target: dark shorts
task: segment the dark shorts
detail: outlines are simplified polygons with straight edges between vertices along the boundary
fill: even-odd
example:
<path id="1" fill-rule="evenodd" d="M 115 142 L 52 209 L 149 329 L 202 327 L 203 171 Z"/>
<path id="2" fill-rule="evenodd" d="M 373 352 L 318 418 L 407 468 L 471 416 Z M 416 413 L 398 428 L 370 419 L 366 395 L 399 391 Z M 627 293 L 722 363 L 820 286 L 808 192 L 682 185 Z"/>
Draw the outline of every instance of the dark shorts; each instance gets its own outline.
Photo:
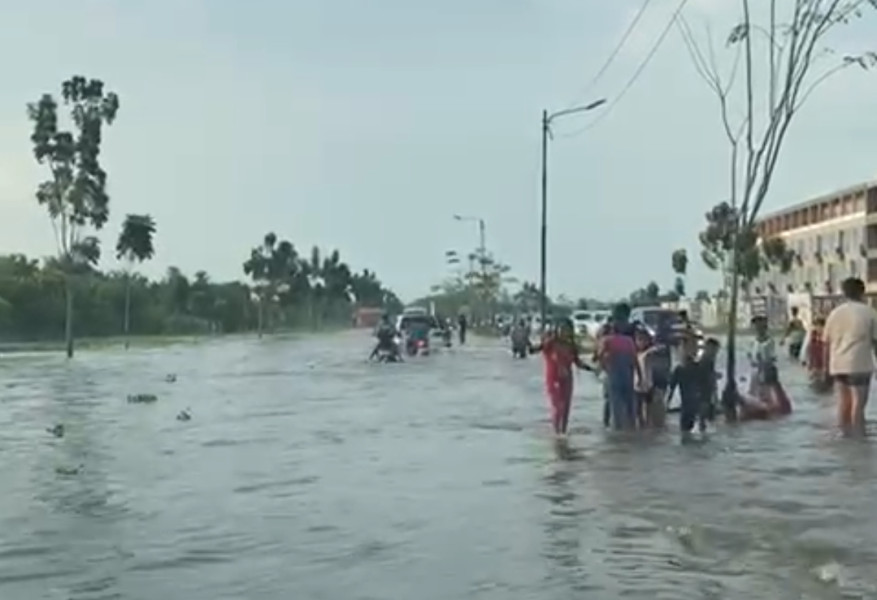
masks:
<path id="1" fill-rule="evenodd" d="M 689 409 L 688 410 L 683 408 L 680 412 L 680 430 L 684 432 L 691 432 L 694 428 L 699 416 L 697 412 Z"/>
<path id="2" fill-rule="evenodd" d="M 637 392 L 636 395 L 638 404 L 645 404 L 647 405 L 651 403 L 653 398 L 653 394 L 646 392 Z"/>
<path id="3" fill-rule="evenodd" d="M 768 365 L 765 365 L 761 373 L 761 383 L 768 385 L 775 385 L 779 383 L 778 374 L 778 370 L 776 366 L 772 364 Z"/>
<path id="4" fill-rule="evenodd" d="M 660 390 L 666 391 L 669 387 L 669 374 L 662 372 L 656 372 L 652 374 L 652 383 L 655 389 Z"/>
<path id="5" fill-rule="evenodd" d="M 862 387 L 869 386 L 872 378 L 872 373 L 852 373 L 850 374 L 836 374 L 832 375 L 833 381 L 844 385 L 856 387 Z"/>

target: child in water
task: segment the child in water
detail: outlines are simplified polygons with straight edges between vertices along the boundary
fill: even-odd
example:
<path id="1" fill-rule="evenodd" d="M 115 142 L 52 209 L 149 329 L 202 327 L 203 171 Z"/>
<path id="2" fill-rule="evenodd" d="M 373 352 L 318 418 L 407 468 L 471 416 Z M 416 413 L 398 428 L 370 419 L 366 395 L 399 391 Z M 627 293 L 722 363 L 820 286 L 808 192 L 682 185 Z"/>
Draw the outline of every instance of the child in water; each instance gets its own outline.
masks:
<path id="1" fill-rule="evenodd" d="M 741 406 L 741 419 L 763 419 L 791 413 L 791 404 L 778 378 L 778 370 L 776 364 L 776 346 L 768 331 L 768 319 L 764 316 L 757 316 L 752 318 L 752 324 L 755 331 L 755 339 L 752 344 L 749 354 L 749 358 L 753 369 L 748 398 L 744 399 Z"/>
<path id="2" fill-rule="evenodd" d="M 716 386 L 716 377 L 714 369 L 714 360 L 709 358 L 707 352 L 714 351 L 717 343 L 707 345 L 705 351 L 705 357 L 709 359 L 699 361 L 694 358 L 697 352 L 696 344 L 689 340 L 684 343 L 682 349 L 681 364 L 677 365 L 671 374 L 668 401 L 672 399 L 675 389 L 679 389 L 680 399 L 680 429 L 683 435 L 689 435 L 697 424 L 701 433 L 706 430 L 706 422 L 710 419 L 712 404 Z"/>
<path id="3" fill-rule="evenodd" d="M 573 387 L 573 376 L 572 369 L 574 365 L 581 369 L 592 370 L 594 369 L 581 361 L 577 345 L 574 336 L 573 322 L 568 319 L 561 319 L 553 332 L 547 334 L 539 345 L 531 348 L 531 352 L 542 352 L 545 360 L 545 374 L 546 388 L 550 403 L 552 427 L 556 435 L 563 435 L 567 434 Z"/>
<path id="4" fill-rule="evenodd" d="M 824 393 L 831 390 L 831 382 L 828 376 L 825 360 L 825 343 L 824 334 L 825 318 L 820 316 L 815 318 L 802 349 L 802 361 L 808 370 L 810 385 L 817 392 Z"/>
<path id="5" fill-rule="evenodd" d="M 663 427 L 665 420 L 664 396 L 666 391 L 668 377 L 663 368 L 665 362 L 660 354 L 662 348 L 654 343 L 652 338 L 646 330 L 638 328 L 635 334 L 635 340 L 638 353 L 637 358 L 639 365 L 639 370 L 635 375 L 634 385 L 637 398 L 637 419 L 639 427 Z"/>

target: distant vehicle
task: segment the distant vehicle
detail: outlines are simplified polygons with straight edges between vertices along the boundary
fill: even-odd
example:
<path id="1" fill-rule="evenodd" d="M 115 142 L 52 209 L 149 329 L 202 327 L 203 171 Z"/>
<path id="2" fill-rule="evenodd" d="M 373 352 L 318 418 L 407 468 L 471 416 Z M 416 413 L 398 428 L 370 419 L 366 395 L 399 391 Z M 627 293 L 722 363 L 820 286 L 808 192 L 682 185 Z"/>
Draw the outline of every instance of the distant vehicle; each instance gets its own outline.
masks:
<path id="1" fill-rule="evenodd" d="M 438 320 L 434 315 L 430 315 L 426 313 L 419 314 L 415 312 L 406 314 L 398 315 L 396 322 L 396 330 L 402 332 L 408 329 L 412 323 L 423 323 L 427 325 L 430 331 L 430 335 L 435 336 L 442 335 L 442 327 Z"/>
<path id="2" fill-rule="evenodd" d="M 608 319 L 611 313 L 609 310 L 597 309 L 595 310 L 574 310 L 571 316 L 576 333 L 581 336 L 585 336 L 595 338 L 600 328 Z"/>
<path id="3" fill-rule="evenodd" d="M 402 316 L 424 316 L 428 315 L 428 311 L 426 308 L 419 306 L 408 306 L 403 309 Z"/>
<path id="4" fill-rule="evenodd" d="M 494 321 L 496 327 L 499 331 L 501 335 L 505 336 L 509 334 L 511 327 L 514 322 L 514 318 L 512 315 L 503 313 L 496 316 Z"/>
<path id="5" fill-rule="evenodd" d="M 675 340 L 682 332 L 684 325 L 677 311 L 661 307 L 639 307 L 632 310 L 631 321 L 641 323 L 652 337 L 664 337 L 669 336 Z M 703 332 L 697 325 L 692 325 L 699 347 L 703 346 L 704 336 Z"/>

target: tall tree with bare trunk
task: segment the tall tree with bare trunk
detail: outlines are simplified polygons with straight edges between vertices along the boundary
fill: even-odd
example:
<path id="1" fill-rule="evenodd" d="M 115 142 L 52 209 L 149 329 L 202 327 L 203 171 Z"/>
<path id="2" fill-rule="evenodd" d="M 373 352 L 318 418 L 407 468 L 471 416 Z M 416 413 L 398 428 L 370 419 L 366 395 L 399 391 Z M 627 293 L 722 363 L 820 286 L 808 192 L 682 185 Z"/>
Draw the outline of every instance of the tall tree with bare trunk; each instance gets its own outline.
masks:
<path id="1" fill-rule="evenodd" d="M 99 239 L 93 235 L 86 235 L 89 230 L 96 231 L 101 229 L 109 217 L 109 196 L 106 190 L 107 175 L 99 163 L 103 127 L 113 123 L 119 107 L 119 98 L 115 93 L 105 91 L 102 80 L 73 76 L 61 84 L 61 100 L 70 113 L 71 129 L 64 129 L 59 126 L 59 104 L 51 94 L 44 94 L 38 101 L 27 105 L 28 116 L 33 126 L 31 140 L 36 161 L 48 168 L 49 177 L 38 185 L 36 196 L 38 203 L 46 207 L 56 239 L 58 254 L 57 264 L 63 276 L 66 302 L 65 331 L 66 351 L 68 358 L 72 358 L 74 351 L 74 278 L 97 264 L 100 256 Z"/>
<path id="2" fill-rule="evenodd" d="M 698 39 L 688 21 L 681 17 L 677 23 L 696 70 L 716 96 L 723 133 L 730 147 L 729 175 L 730 206 L 737 216 L 733 229 L 733 236 L 751 236 L 764 201 L 770 189 L 773 177 L 790 125 L 812 93 L 833 76 L 852 66 L 869 69 L 877 64 L 877 54 L 869 50 L 856 54 L 840 56 L 826 47 L 834 33 L 877 8 L 877 0 L 739 0 L 739 20 L 731 29 L 725 45 L 733 52 L 728 73 L 722 75 L 710 26 L 706 25 L 705 41 Z M 727 342 L 727 367 L 722 402 L 727 420 L 736 420 L 739 395 L 736 384 L 736 341 L 740 270 L 740 242 L 731 245 L 730 271 L 731 289 Z"/>

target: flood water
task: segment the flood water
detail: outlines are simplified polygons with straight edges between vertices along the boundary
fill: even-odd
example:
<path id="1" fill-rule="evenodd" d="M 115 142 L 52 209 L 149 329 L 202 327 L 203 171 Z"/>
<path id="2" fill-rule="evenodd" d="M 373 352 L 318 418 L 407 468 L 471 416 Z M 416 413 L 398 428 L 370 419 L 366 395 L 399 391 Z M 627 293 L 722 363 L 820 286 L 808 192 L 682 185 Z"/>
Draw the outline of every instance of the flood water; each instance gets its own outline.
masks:
<path id="1" fill-rule="evenodd" d="M 806 392 L 800 368 L 789 366 L 782 374 L 797 411 L 788 421 L 718 429 L 702 442 L 681 445 L 675 423 L 665 434 L 631 439 L 603 432 L 596 384 L 588 373 L 579 377 L 569 451 L 559 452 L 549 437 L 539 360 L 515 361 L 498 341 L 474 340 L 472 345 L 404 364 L 376 365 L 362 360 L 370 341 L 361 331 L 311 338 L 230 339 L 150 350 L 84 352 L 70 363 L 55 355 L 0 357 L 0 598 L 14 600 L 218 600 L 417 600 L 712 599 L 877 598 L 877 537 L 874 444 L 840 439 L 831 430 L 831 401 Z M 157 394 L 155 404 L 127 404 L 131 393 Z M 66 435 L 57 439 L 45 429 L 62 422 Z M 179 422 L 175 415 L 188 407 L 193 419 Z"/>

